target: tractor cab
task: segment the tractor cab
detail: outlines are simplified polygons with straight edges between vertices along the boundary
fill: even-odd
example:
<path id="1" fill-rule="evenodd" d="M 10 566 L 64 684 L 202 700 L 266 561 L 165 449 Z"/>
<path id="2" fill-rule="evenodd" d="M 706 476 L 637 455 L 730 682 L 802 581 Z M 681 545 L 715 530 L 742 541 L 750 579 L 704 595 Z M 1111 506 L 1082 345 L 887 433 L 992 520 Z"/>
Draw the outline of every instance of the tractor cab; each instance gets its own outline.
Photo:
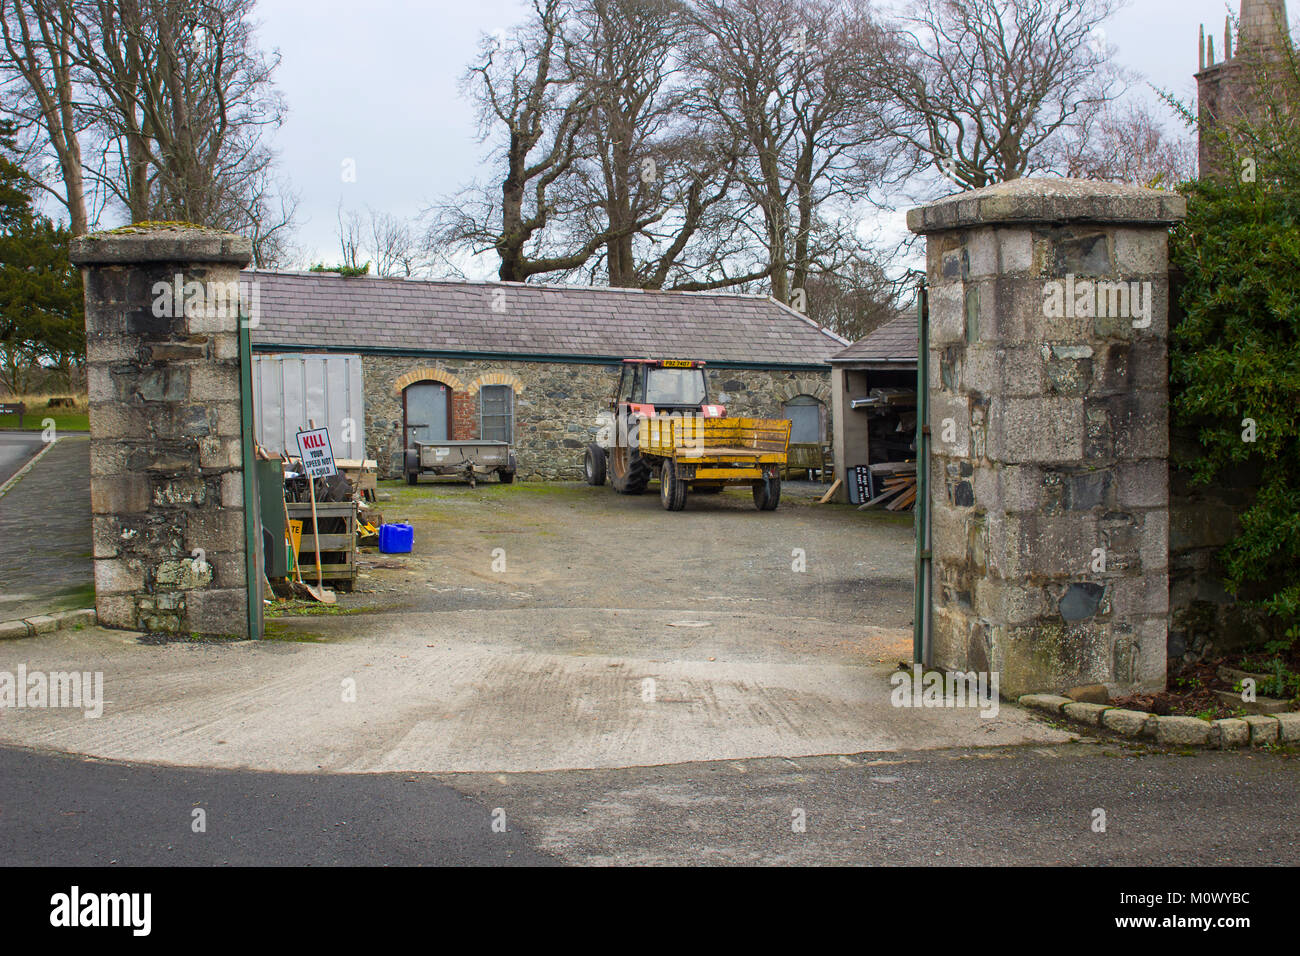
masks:
<path id="1" fill-rule="evenodd" d="M 724 417 L 725 407 L 709 404 L 708 387 L 704 361 L 661 359 L 626 359 L 611 408 L 620 422 L 632 417 L 652 419 L 663 413 L 692 413 L 706 417 Z"/>

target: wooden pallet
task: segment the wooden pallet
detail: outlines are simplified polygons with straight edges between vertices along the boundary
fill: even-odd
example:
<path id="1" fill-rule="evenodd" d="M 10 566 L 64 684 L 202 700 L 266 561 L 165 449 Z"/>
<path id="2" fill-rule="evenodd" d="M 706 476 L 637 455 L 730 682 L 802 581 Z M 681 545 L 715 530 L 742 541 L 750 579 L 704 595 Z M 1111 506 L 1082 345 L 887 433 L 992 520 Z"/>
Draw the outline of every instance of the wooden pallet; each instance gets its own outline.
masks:
<path id="1" fill-rule="evenodd" d="M 339 590 L 352 591 L 357 574 L 356 557 L 356 503 L 349 502 L 316 502 L 317 522 L 322 528 L 319 540 L 322 580 Z M 302 521 L 303 527 L 299 557 L 303 579 L 307 581 L 315 581 L 317 540 L 312 533 L 312 511 L 310 502 L 287 502 L 289 519 Z"/>

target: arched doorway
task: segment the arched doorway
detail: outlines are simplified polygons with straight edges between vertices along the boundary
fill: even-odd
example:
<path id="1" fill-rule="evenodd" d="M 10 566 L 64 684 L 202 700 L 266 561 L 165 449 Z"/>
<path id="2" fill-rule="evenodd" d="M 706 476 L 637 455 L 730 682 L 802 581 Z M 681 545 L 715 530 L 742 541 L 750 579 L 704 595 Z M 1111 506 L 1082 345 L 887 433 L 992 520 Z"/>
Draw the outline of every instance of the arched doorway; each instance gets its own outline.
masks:
<path id="1" fill-rule="evenodd" d="M 809 445 L 814 444 L 820 445 L 824 438 L 824 427 L 823 404 L 816 398 L 805 393 L 791 398 L 783 404 L 783 416 L 792 422 L 790 440 L 791 444 Z"/>
<path id="2" fill-rule="evenodd" d="M 404 433 L 408 447 L 413 442 L 438 442 L 448 440 L 450 417 L 450 389 L 446 384 L 436 381 L 426 380 L 413 383 L 403 390 Z"/>

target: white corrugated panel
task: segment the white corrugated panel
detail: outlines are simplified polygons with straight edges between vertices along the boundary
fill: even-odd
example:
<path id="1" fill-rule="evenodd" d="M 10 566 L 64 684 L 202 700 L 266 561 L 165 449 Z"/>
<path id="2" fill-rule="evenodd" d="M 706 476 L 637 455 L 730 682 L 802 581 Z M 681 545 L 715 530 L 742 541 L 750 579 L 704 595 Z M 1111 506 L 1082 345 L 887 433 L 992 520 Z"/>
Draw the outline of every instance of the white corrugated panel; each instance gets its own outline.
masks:
<path id="1" fill-rule="evenodd" d="M 328 428 L 335 458 L 360 459 L 365 458 L 364 399 L 361 358 L 358 354 L 268 353 L 254 355 L 253 384 L 254 388 L 255 428 L 259 444 L 274 455 L 286 450 L 297 455 L 295 433 L 310 421 Z"/>

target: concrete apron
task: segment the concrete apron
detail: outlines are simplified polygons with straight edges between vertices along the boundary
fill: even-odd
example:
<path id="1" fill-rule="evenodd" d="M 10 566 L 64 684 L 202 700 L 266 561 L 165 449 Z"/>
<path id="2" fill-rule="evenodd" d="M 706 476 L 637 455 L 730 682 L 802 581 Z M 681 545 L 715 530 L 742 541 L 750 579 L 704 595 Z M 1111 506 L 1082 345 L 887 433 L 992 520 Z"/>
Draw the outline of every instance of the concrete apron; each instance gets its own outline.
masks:
<path id="1" fill-rule="evenodd" d="M 696 659 L 653 660 L 628 654 L 538 653 L 519 650 L 499 635 L 572 629 L 574 610 L 518 610 L 310 618 L 310 630 L 354 634 L 338 643 L 254 642 L 145 646 L 131 633 L 92 628 L 0 644 L 0 671 L 103 671 L 103 716 L 89 719 L 75 709 L 0 709 L 0 743 L 58 750 L 103 758 L 177 765 L 293 772 L 509 772 L 658 765 L 692 761 L 1061 742 L 1072 738 L 1006 703 L 991 720 L 974 709 L 904 709 L 891 706 L 888 676 L 909 647 L 910 633 L 862 627 L 863 665 Z M 815 633 L 819 622 L 711 614 L 717 632 L 780 628 L 790 634 Z M 582 608 L 582 624 L 596 628 L 629 627 L 627 612 Z M 661 609 L 648 616 L 659 627 L 693 613 Z M 355 681 L 355 702 L 344 701 L 347 680 Z M 647 676 L 654 679 L 654 702 L 645 700 Z"/>

